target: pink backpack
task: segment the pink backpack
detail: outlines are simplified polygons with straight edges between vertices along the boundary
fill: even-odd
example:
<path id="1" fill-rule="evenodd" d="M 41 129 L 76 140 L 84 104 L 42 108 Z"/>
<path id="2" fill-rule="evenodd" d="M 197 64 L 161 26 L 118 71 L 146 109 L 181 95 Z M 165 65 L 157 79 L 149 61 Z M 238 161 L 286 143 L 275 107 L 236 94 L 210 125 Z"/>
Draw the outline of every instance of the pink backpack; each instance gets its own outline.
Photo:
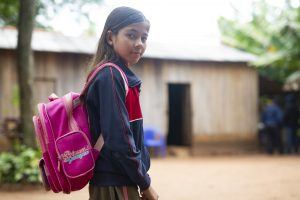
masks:
<path id="1" fill-rule="evenodd" d="M 91 137 L 89 127 L 88 115 L 85 107 L 80 100 L 80 96 L 86 92 L 90 84 L 99 71 L 106 66 L 112 66 L 119 70 L 125 83 L 126 91 L 128 90 L 128 84 L 127 79 L 123 71 L 116 65 L 112 63 L 106 63 L 97 67 L 89 78 L 81 94 L 71 92 L 59 98 L 54 94 L 50 95 L 48 103 L 42 103 L 38 104 L 38 115 L 34 116 L 33 120 L 36 136 L 42 152 L 42 157 L 39 164 L 43 183 L 46 190 L 51 190 L 56 193 L 63 191 L 65 193 L 82 189 L 89 181 L 93 175 L 93 170 L 95 166 L 95 162 L 104 143 L 103 137 L 101 133 L 94 147 L 91 146 Z"/>

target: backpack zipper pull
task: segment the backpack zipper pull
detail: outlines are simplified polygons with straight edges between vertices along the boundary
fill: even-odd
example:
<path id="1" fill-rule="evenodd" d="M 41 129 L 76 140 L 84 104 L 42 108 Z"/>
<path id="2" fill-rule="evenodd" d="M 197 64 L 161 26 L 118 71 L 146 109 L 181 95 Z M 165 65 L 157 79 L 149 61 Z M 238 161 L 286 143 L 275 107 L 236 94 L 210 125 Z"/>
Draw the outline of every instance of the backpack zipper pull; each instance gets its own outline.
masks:
<path id="1" fill-rule="evenodd" d="M 60 164 L 61 160 L 59 156 L 58 159 L 58 164 L 57 168 L 60 173 L 61 167 L 61 162 Z"/>

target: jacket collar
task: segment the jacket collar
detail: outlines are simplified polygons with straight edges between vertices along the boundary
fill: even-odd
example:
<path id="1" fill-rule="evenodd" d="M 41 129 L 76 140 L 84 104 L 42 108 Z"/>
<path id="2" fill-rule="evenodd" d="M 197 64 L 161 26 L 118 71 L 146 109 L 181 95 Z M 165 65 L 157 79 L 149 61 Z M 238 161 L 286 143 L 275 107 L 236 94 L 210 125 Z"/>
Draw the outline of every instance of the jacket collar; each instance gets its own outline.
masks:
<path id="1" fill-rule="evenodd" d="M 141 80 L 128 68 L 130 67 L 127 67 L 121 59 L 119 59 L 113 63 L 117 64 L 121 69 L 122 69 L 126 76 L 128 80 L 128 83 L 129 87 L 134 87 L 141 84 Z"/>

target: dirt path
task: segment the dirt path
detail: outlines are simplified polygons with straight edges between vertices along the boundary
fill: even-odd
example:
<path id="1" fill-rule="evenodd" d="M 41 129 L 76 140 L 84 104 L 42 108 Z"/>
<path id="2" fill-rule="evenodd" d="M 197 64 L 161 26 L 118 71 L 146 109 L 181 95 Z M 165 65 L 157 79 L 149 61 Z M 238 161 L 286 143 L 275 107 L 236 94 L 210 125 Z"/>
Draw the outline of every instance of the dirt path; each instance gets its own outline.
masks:
<path id="1" fill-rule="evenodd" d="M 181 158 L 153 159 L 150 174 L 152 178 L 153 185 L 157 190 L 162 200 L 219 200 L 278 200 L 300 200 L 300 156 L 244 156 L 242 157 L 219 157 Z M 88 200 L 88 194 L 87 187 L 81 191 L 73 193 L 70 195 L 47 193 L 40 191 L 18 192 L 13 193 L 9 192 L 0 192 L 0 200 L 54 200 L 58 199 L 71 200 Z"/>

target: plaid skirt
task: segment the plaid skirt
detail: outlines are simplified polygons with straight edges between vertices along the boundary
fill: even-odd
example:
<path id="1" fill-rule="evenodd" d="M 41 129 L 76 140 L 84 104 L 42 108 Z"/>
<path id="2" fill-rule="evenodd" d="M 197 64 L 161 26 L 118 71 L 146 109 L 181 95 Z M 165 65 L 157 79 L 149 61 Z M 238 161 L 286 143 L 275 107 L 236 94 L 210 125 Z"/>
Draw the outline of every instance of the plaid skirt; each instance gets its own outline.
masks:
<path id="1" fill-rule="evenodd" d="M 89 185 L 89 200 L 141 200 L 137 186 L 119 186 L 121 187 L 115 186 L 109 186 L 105 187 L 101 186 L 97 186 Z"/>

